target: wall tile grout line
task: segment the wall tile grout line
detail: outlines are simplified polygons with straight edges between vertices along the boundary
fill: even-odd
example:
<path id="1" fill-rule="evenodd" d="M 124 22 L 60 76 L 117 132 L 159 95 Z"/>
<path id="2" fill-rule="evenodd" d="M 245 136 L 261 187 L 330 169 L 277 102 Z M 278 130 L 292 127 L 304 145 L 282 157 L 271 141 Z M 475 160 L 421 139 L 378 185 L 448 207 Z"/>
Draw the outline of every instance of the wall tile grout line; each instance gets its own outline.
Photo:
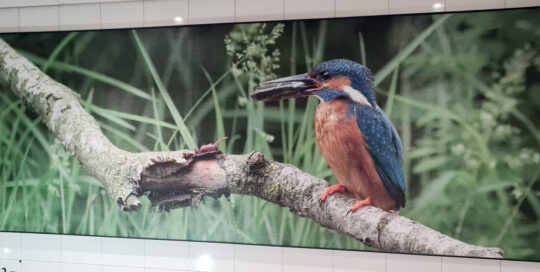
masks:
<path id="1" fill-rule="evenodd" d="M 187 252 L 188 258 L 187 257 L 188 261 L 188 270 L 190 270 L 190 260 L 191 262 L 190 249 L 191 247 L 190 246 L 191 242 L 189 240 L 187 243 L 188 248 Z"/>
<path id="2" fill-rule="evenodd" d="M 284 20 L 285 20 L 285 13 L 286 9 L 285 7 L 286 3 L 284 3 L 288 0 L 283 0 L 282 3 L 283 7 L 282 8 L 282 12 L 281 19 Z"/>
<path id="3" fill-rule="evenodd" d="M 331 251 L 332 255 L 331 263 L 332 265 L 332 271 L 334 272 L 335 270 L 334 257 L 335 259 L 335 250 L 333 250 Z"/>
<path id="4" fill-rule="evenodd" d="M 281 251 L 282 253 L 281 258 L 282 256 L 281 261 L 281 269 L 282 267 L 281 271 L 284 272 L 284 253 L 285 255 L 284 251 L 284 247 L 281 247 Z"/>
<path id="5" fill-rule="evenodd" d="M 55 6 L 57 7 L 58 21 L 58 31 L 62 30 L 61 29 L 60 24 L 60 5 Z"/>
<path id="6" fill-rule="evenodd" d="M 146 247 L 147 239 L 144 239 L 143 242 L 143 265 L 146 270 Z"/>
<path id="7" fill-rule="evenodd" d="M 17 8 L 18 18 L 18 32 L 21 32 L 20 21 L 20 16 L 21 18 L 20 11 L 20 7 Z M 22 242 L 22 235 L 21 237 L 21 244 Z M 22 244 L 21 245 L 22 247 Z"/>
<path id="8" fill-rule="evenodd" d="M 20 257 L 21 265 L 22 267 L 23 252 L 23 247 L 22 238 L 24 234 L 21 234 L 20 237 L 20 243 L 21 253 Z"/>
<path id="9" fill-rule="evenodd" d="M 99 4 L 100 20 L 100 29 L 103 29 L 102 16 L 102 5 L 101 0 Z"/>
<path id="10" fill-rule="evenodd" d="M 64 236 L 62 233 L 60 236 L 60 261 L 62 264 L 64 255 L 63 248 L 63 244 Z"/>
<path id="11" fill-rule="evenodd" d="M 102 269 L 103 269 L 104 264 L 103 263 L 103 243 L 104 245 L 103 241 L 103 237 L 100 237 L 101 252 L 100 257 L 101 255 L 101 261 L 100 261 Z"/>

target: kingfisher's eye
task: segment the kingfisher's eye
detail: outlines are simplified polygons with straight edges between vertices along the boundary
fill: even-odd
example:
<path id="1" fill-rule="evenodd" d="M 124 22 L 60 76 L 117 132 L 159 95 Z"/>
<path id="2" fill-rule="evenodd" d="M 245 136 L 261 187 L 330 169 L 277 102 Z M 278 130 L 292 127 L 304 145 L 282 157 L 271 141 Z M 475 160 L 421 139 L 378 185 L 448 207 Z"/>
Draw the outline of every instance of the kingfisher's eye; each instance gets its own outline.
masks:
<path id="1" fill-rule="evenodd" d="M 324 72 L 324 74 L 323 72 L 321 76 L 322 78 L 322 79 L 326 81 L 326 80 L 330 79 L 330 74 L 328 72 Z"/>

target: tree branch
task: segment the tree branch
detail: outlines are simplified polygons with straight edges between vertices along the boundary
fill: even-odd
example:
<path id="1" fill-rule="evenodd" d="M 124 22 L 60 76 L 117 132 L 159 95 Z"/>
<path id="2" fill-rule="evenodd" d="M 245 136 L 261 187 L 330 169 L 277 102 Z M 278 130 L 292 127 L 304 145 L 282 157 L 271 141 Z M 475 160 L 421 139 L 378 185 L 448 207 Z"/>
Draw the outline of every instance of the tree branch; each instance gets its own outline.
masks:
<path id="1" fill-rule="evenodd" d="M 77 158 L 88 172 L 102 183 L 124 211 L 140 209 L 139 197 L 148 192 L 153 204 L 165 209 L 191 205 L 198 202 L 203 196 L 219 197 L 223 195 L 236 194 L 252 195 L 288 208 L 297 215 L 310 218 L 323 226 L 353 237 L 369 246 L 388 252 L 503 258 L 504 254 L 501 249 L 470 245 L 447 236 L 407 218 L 372 207 L 363 207 L 356 212 L 346 215 L 355 199 L 343 194 L 331 196 L 324 204 L 319 204 L 319 197 L 328 185 L 326 181 L 309 175 L 293 166 L 266 160 L 259 151 L 248 155 L 223 155 L 212 145 L 207 145 L 194 154 L 190 151 L 129 153 L 114 146 L 103 134 L 94 118 L 87 113 L 81 105 L 79 96 L 67 87 L 51 79 L 0 39 L 0 83 L 14 92 L 26 106 L 38 114 L 51 132 L 73 156 Z"/>

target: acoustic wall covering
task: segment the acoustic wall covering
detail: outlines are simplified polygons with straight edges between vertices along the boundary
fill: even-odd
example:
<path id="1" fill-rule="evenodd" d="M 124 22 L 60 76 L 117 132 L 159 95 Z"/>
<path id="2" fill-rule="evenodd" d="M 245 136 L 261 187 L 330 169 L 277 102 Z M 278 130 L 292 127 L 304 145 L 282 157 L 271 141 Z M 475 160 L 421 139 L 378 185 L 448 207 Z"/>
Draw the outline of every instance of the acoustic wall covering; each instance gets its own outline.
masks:
<path id="1" fill-rule="evenodd" d="M 3 34 L 0 38 L 0 231 L 10 231 L 205 241 L 473 257 L 540 260 L 540 154 L 539 150 L 540 62 L 540 9 L 526 9 L 430 15 L 381 16 L 324 20 L 293 21 L 97 31 Z"/>

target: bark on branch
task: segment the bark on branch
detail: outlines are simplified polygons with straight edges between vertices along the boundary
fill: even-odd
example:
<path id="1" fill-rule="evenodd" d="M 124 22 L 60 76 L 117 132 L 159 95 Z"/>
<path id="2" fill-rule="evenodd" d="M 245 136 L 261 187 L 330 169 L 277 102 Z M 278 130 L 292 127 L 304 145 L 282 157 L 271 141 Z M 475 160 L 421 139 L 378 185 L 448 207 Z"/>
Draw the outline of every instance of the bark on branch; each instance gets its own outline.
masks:
<path id="1" fill-rule="evenodd" d="M 224 155 L 209 146 L 199 154 L 194 155 L 189 151 L 132 153 L 117 148 L 104 136 L 94 118 L 83 109 L 78 95 L 67 87 L 51 79 L 0 39 L 0 84 L 14 92 L 26 106 L 38 114 L 51 132 L 73 156 L 77 158 L 89 173 L 103 183 L 113 198 L 117 200 L 123 210 L 137 210 L 140 206 L 139 197 L 148 192 L 153 203 L 165 209 L 191 205 L 205 196 L 219 197 L 223 195 L 236 194 L 252 195 L 288 208 L 297 215 L 310 218 L 323 226 L 353 237 L 369 246 L 388 252 L 503 258 L 504 254 L 501 249 L 471 245 L 454 239 L 407 218 L 372 207 L 365 207 L 347 216 L 348 209 L 355 200 L 346 195 L 333 195 L 324 205 L 319 203 L 319 197 L 328 185 L 326 181 L 309 175 L 293 166 L 266 160 L 259 151 L 248 155 Z"/>

